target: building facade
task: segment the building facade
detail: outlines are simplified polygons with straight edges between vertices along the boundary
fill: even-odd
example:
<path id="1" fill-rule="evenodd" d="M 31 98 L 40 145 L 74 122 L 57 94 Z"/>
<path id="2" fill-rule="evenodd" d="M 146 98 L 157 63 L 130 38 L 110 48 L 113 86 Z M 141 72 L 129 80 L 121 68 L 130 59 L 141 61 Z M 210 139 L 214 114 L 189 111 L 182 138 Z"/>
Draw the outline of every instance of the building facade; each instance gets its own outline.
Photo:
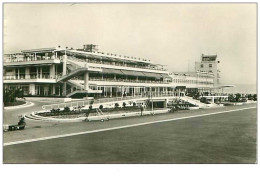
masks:
<path id="1" fill-rule="evenodd" d="M 220 76 L 219 74 L 220 70 L 218 69 L 218 65 L 220 62 L 221 61 L 217 61 L 217 55 L 206 55 L 202 54 L 200 62 L 196 62 L 195 65 L 195 71 L 197 71 L 209 73 L 213 73 L 214 75 L 214 86 L 218 86 L 220 84 L 219 80 Z"/>
<path id="2" fill-rule="evenodd" d="M 72 49 L 56 47 L 36 49 L 26 50 L 21 51 L 21 53 L 7 54 L 4 55 L 4 67 L 3 80 L 5 89 L 19 88 L 23 90 L 24 95 L 31 96 L 52 96 L 75 97 L 84 97 L 88 96 L 97 97 L 112 97 L 135 96 L 140 95 L 147 96 L 152 93 L 159 94 L 165 94 L 169 93 L 179 95 L 190 90 L 212 88 L 214 81 L 212 74 L 204 71 L 198 71 L 194 73 L 185 74 L 173 73 L 169 73 L 164 65 L 153 64 L 150 60 L 132 57 L 109 53 L 100 52 L 95 45 L 91 44 L 89 45 L 84 45 L 82 49 Z"/>

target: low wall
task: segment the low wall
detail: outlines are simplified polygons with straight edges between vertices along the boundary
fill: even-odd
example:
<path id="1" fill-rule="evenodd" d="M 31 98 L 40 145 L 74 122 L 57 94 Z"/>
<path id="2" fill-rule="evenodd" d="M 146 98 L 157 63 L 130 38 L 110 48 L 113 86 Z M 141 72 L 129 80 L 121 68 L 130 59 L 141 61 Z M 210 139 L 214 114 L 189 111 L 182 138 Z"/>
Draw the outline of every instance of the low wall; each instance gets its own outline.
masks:
<path id="1" fill-rule="evenodd" d="M 73 100 L 70 98 L 65 98 L 49 97 L 23 97 L 27 100 L 29 101 L 33 101 L 48 102 L 58 102 L 56 103 L 65 102 L 69 102 Z"/>
<path id="2" fill-rule="evenodd" d="M 122 113 L 116 114 L 104 115 L 96 116 L 92 116 L 87 119 L 90 121 L 95 121 L 103 119 L 105 120 L 108 119 L 114 119 L 127 117 L 140 116 L 141 116 L 141 114 L 141 112 L 132 112 L 128 113 Z M 156 110 L 152 112 L 153 111 L 143 111 L 143 113 L 142 114 L 145 115 L 159 114 L 168 113 L 169 111 L 169 109 L 165 109 L 161 110 Z"/>
<path id="3" fill-rule="evenodd" d="M 131 112 L 129 113 L 124 113 L 114 114 L 104 115 L 92 116 L 88 117 L 88 120 L 91 121 L 98 121 L 102 119 L 106 120 L 107 119 L 112 119 L 128 117 L 139 116 L 141 116 L 141 112 Z M 85 117 L 80 117 L 71 119 L 67 118 L 58 118 L 46 117 L 40 116 L 34 113 L 32 113 L 32 115 L 33 117 L 47 121 L 65 122 L 81 122 L 87 118 Z M 156 110 L 152 112 L 153 111 L 143 111 L 143 115 L 161 114 L 169 112 L 169 109 L 164 109 L 162 110 Z M 45 111 L 40 111 L 43 112 Z"/>
<path id="4" fill-rule="evenodd" d="M 34 113 L 31 114 L 31 115 L 36 118 L 39 119 L 43 120 L 49 122 L 47 121 L 51 122 L 55 121 L 56 122 L 81 122 L 85 119 L 87 118 L 85 117 L 81 117 L 69 119 L 70 118 L 58 118 L 46 117 L 40 116 Z"/>
<path id="5" fill-rule="evenodd" d="M 231 103 L 224 103 L 224 106 L 228 106 L 241 105 L 245 104 L 246 102 L 245 103 L 237 102 L 238 103 L 234 102 L 229 102 Z"/>

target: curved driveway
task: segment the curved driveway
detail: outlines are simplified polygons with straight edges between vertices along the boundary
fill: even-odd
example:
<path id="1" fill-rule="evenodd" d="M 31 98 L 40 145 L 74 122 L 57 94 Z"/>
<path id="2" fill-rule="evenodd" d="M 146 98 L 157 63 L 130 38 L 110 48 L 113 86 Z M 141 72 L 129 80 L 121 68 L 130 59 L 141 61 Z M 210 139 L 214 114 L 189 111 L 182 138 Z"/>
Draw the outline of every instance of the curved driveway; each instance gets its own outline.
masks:
<path id="1" fill-rule="evenodd" d="M 11 109 L 5 110 L 4 108 L 3 114 L 4 124 L 17 124 L 18 122 L 18 117 L 24 114 L 29 115 L 33 112 L 36 111 L 42 110 L 42 106 L 46 104 L 51 104 L 54 102 L 49 102 L 33 101 L 29 101 L 35 104 L 33 106 L 25 107 Z M 35 122 L 30 120 L 30 122 L 26 124 L 33 125 L 38 123 L 40 122 Z"/>

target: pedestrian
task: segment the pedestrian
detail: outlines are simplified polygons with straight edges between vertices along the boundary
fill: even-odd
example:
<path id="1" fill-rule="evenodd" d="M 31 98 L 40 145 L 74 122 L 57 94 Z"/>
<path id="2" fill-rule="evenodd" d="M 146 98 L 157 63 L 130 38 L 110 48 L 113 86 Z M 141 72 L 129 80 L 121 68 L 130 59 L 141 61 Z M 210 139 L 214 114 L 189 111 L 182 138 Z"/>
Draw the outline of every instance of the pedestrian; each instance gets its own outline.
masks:
<path id="1" fill-rule="evenodd" d="M 141 113 L 141 117 L 143 115 L 143 111 L 144 109 L 142 105 L 140 107 Z"/>

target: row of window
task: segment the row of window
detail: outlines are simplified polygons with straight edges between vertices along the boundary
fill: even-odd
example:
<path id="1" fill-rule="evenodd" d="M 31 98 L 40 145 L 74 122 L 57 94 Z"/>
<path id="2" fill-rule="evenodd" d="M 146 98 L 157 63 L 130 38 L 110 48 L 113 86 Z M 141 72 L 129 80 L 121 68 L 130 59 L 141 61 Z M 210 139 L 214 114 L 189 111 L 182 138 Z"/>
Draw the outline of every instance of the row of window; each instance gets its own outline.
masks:
<path id="1" fill-rule="evenodd" d="M 203 68 L 204 66 L 204 64 L 200 64 L 202 65 L 199 67 Z M 212 68 L 212 64 L 209 64 L 209 68 Z"/>
<path id="2" fill-rule="evenodd" d="M 191 80 L 177 79 L 173 79 L 173 82 L 176 83 L 184 83 L 197 84 L 197 83 L 200 84 L 213 84 L 213 82 L 207 81 L 203 81 Z"/>

